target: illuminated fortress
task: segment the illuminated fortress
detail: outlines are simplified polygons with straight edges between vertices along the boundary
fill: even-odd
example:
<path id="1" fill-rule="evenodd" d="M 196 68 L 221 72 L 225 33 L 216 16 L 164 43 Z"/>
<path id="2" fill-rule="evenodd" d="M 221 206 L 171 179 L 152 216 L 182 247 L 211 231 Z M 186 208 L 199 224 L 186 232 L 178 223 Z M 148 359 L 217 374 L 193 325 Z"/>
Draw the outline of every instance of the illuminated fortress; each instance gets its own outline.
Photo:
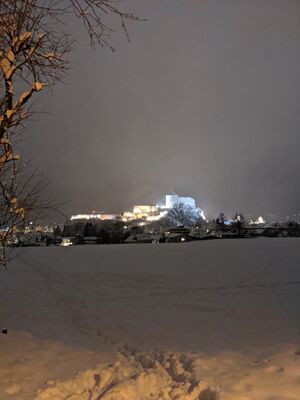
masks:
<path id="1" fill-rule="evenodd" d="M 151 222 L 152 221 L 157 221 L 166 215 L 171 208 L 178 205 L 183 205 L 183 207 L 187 207 L 194 210 L 201 217 L 205 220 L 205 216 L 203 210 L 197 207 L 196 204 L 195 199 L 191 197 L 182 197 L 174 193 L 165 195 L 165 204 L 151 205 L 134 205 L 132 211 L 124 211 L 123 213 L 119 214 L 106 213 L 94 211 L 90 213 L 85 213 L 73 215 L 71 216 L 71 220 L 88 220 L 95 219 L 104 221 L 107 220 L 119 220 L 126 221 L 142 220 Z"/>

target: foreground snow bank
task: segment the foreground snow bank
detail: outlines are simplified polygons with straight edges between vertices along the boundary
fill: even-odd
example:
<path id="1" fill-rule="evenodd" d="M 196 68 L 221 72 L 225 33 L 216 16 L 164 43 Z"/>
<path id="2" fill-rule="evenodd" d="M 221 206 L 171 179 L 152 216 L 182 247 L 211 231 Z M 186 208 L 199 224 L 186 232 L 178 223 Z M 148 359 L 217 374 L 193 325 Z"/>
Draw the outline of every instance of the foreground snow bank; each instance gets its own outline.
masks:
<path id="1" fill-rule="evenodd" d="M 287 345 L 272 351 L 262 350 L 256 353 L 222 352 L 212 355 L 200 353 L 156 351 L 140 351 L 126 346 L 113 353 L 98 353 L 80 350 L 68 347 L 59 342 L 37 339 L 28 334 L 17 332 L 9 332 L 8 336 L 0 336 L 0 352 L 1 356 L 0 373 L 0 400 L 156 400 L 264 400 L 268 399 L 299 400 L 300 390 L 300 345 Z"/>
<path id="2" fill-rule="evenodd" d="M 192 361 L 188 357 L 183 354 L 155 353 L 145 354 L 132 352 L 132 354 L 125 355 L 118 353 L 118 360 L 113 364 L 103 369 L 97 368 L 83 372 L 75 379 L 61 383 L 52 388 L 47 389 L 38 395 L 38 400 L 49 400 L 54 398 L 58 400 L 68 399 L 93 400 L 101 399 L 106 400 L 139 400 L 162 399 L 168 400 L 175 399 L 189 400 L 204 399 L 212 400 L 217 399 L 217 392 L 209 387 L 208 383 L 204 381 L 200 381 L 196 378 Z"/>
<path id="3" fill-rule="evenodd" d="M 39 393 L 36 400 L 149 400 L 153 399 L 170 400 L 264 400 L 269 399 L 292 400 L 298 400 L 300 393 L 300 353 L 294 345 L 279 352 L 258 359 L 239 353 L 227 353 L 212 357 L 196 354 L 159 352 L 143 353 L 128 351 L 122 354 L 118 353 L 116 362 L 104 368 L 98 367 L 80 373 L 76 378 L 59 383 Z"/>

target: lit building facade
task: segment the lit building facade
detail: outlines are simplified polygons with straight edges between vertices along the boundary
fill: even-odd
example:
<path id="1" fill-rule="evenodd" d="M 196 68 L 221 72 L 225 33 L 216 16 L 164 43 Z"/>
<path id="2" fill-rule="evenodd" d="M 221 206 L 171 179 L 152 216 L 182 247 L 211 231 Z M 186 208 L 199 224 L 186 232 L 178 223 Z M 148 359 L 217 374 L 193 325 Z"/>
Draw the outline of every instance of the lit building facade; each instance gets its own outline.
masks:
<path id="1" fill-rule="evenodd" d="M 123 218 L 122 216 L 123 221 L 142 220 L 140 219 L 147 221 L 155 221 L 159 220 L 162 216 L 166 215 L 166 211 L 161 211 L 157 206 L 151 205 L 135 205 L 132 212 L 127 211 L 123 213 Z"/>
<path id="2" fill-rule="evenodd" d="M 185 197 L 179 196 L 175 193 L 171 193 L 173 194 L 167 195 L 165 197 L 165 205 L 161 206 L 161 208 L 165 208 L 168 209 L 172 208 L 174 205 L 181 204 L 194 208 L 197 208 L 196 205 L 195 199 L 191 197 Z"/>
<path id="3" fill-rule="evenodd" d="M 121 214 L 117 214 L 98 212 L 94 211 L 90 213 L 87 213 L 72 215 L 70 219 L 72 220 L 70 221 L 77 220 L 100 220 L 104 221 L 109 220 L 117 220 L 122 218 L 122 216 Z"/>

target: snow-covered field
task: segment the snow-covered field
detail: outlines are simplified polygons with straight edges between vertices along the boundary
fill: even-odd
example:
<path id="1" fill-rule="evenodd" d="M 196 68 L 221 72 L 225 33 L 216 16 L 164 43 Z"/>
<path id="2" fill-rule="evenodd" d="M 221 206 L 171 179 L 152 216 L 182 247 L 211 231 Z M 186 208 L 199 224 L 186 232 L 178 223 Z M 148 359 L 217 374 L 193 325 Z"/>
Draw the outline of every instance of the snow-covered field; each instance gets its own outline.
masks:
<path id="1" fill-rule="evenodd" d="M 229 400 L 300 400 L 300 286 L 300 240 L 296 238 L 261 239 L 247 240 L 225 240 L 179 244 L 120 245 L 34 248 L 25 249 L 6 271 L 0 269 L 0 326 L 9 328 L 9 335 L 0 335 L 0 399 L 53 399 L 127 400 L 158 399 L 213 400 L 219 398 Z"/>

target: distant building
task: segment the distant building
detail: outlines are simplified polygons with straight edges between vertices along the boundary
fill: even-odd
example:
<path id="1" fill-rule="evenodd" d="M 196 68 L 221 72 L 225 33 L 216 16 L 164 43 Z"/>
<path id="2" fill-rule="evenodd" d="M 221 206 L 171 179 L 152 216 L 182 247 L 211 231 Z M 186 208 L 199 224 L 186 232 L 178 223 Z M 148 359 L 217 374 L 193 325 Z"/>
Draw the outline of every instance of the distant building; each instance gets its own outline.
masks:
<path id="1" fill-rule="evenodd" d="M 168 212 L 164 211 L 161 211 L 157 206 L 151 205 L 135 205 L 132 212 L 128 211 L 123 213 L 122 221 L 140 220 L 151 221 L 156 221 L 163 217 Z"/>
<path id="2" fill-rule="evenodd" d="M 67 247 L 73 245 L 73 241 L 72 239 L 74 238 L 69 237 L 65 237 L 63 238 L 62 239 L 61 246 Z"/>
<path id="3" fill-rule="evenodd" d="M 188 207 L 194 209 L 197 214 L 198 212 L 200 217 L 201 216 L 204 220 L 206 219 L 203 210 L 197 207 L 196 202 L 194 198 L 188 196 L 188 197 L 179 196 L 179 195 L 173 192 L 172 194 L 169 194 L 165 196 L 165 204 L 158 206 L 156 206 L 163 210 L 168 210 L 175 206 L 175 205 L 182 204 L 186 207 Z"/>
<path id="4" fill-rule="evenodd" d="M 141 243 L 158 243 L 160 239 L 160 235 L 156 234 L 144 233 L 142 234 L 133 234 L 128 237 L 125 241 L 124 243 L 128 244 Z"/>
<path id="5" fill-rule="evenodd" d="M 147 215 L 151 213 L 156 213 L 158 211 L 156 206 L 150 205 L 135 205 L 133 209 L 133 213 L 136 214 L 143 214 Z"/>
<path id="6" fill-rule="evenodd" d="M 85 236 L 83 239 L 83 244 L 97 244 L 98 242 L 98 238 L 95 236 Z"/>
<path id="7" fill-rule="evenodd" d="M 70 219 L 72 220 L 70 221 L 77 220 L 100 220 L 104 221 L 111 220 L 119 220 L 123 217 L 122 216 L 121 214 L 110 213 L 106 213 L 102 212 L 92 211 L 91 213 L 87 213 L 72 215 Z"/>
<path id="8" fill-rule="evenodd" d="M 191 197 L 182 197 L 174 193 L 165 195 L 165 204 L 161 205 L 134 205 L 132 211 L 126 211 L 121 214 L 105 213 L 97 211 L 93 211 L 89 213 L 76 214 L 71 216 L 71 221 L 82 220 L 99 220 L 103 221 L 114 220 L 121 220 L 125 222 L 136 221 L 140 220 L 150 222 L 157 221 L 163 217 L 167 214 L 169 210 L 177 204 L 182 204 L 187 207 L 191 208 L 205 220 L 205 217 L 202 209 L 198 208 L 196 205 L 195 199 Z"/>
<path id="9" fill-rule="evenodd" d="M 264 217 L 260 216 L 255 220 L 251 220 L 250 219 L 249 224 L 254 225 L 262 225 L 266 223 L 266 221 L 262 218 Z"/>
<path id="10" fill-rule="evenodd" d="M 163 238 L 165 242 L 187 242 L 196 239 L 191 236 L 191 229 L 187 227 L 176 227 L 178 228 L 173 228 L 166 230 L 163 234 Z"/>
<path id="11" fill-rule="evenodd" d="M 171 208 L 175 205 L 180 203 L 186 205 L 184 206 L 189 206 L 193 208 L 196 208 L 196 204 L 195 199 L 194 199 L 191 197 L 183 197 L 179 196 L 175 193 L 171 193 L 173 194 L 167 195 L 165 196 L 166 200 L 166 202 L 164 206 L 161 207 L 169 209 Z"/>

